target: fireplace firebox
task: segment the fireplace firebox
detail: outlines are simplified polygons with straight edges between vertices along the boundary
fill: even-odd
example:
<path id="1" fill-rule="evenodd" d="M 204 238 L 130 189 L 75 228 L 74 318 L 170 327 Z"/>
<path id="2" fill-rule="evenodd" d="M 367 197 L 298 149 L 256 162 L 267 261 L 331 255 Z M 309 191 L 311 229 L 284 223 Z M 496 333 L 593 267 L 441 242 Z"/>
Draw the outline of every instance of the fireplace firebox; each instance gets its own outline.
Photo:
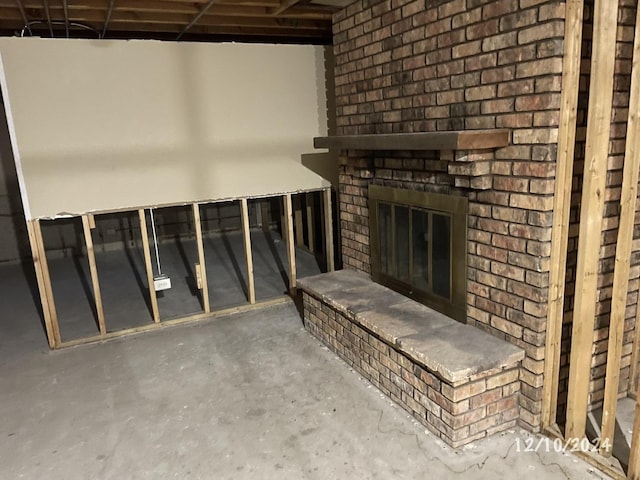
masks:
<path id="1" fill-rule="evenodd" d="M 372 279 L 459 321 L 466 323 L 466 263 L 467 197 L 438 194 L 428 192 L 369 185 L 369 202 Z"/>

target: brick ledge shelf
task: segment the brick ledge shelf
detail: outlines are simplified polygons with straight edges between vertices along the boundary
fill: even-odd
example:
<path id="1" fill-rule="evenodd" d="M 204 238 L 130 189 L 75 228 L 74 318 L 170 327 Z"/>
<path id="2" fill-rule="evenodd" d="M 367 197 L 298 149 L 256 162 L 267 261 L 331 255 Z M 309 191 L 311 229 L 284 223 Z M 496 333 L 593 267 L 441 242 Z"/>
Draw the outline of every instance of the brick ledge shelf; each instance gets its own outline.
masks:
<path id="1" fill-rule="evenodd" d="M 519 416 L 518 397 L 520 389 L 519 368 L 525 351 L 471 326 L 462 324 L 372 281 L 360 273 L 343 270 L 300 279 L 298 286 L 303 291 L 304 323 L 306 328 L 372 383 L 452 447 L 458 447 L 489 435 L 515 426 Z"/>
<path id="2" fill-rule="evenodd" d="M 492 189 L 492 162 L 484 152 L 509 145 L 510 130 L 505 129 L 493 129 L 489 130 L 479 130 L 424 132 L 385 134 L 371 134 L 319 137 L 314 137 L 314 148 L 330 148 L 375 151 L 380 150 L 409 151 L 424 150 L 441 151 L 441 158 L 448 161 L 448 173 L 454 176 L 456 187 L 484 190 Z"/>
<path id="3" fill-rule="evenodd" d="M 314 142 L 314 148 L 329 148 L 367 150 L 471 150 L 492 149 L 507 146 L 509 142 L 509 129 L 495 129 L 493 130 L 476 130 L 402 133 L 388 134 L 373 134 L 315 137 Z"/>

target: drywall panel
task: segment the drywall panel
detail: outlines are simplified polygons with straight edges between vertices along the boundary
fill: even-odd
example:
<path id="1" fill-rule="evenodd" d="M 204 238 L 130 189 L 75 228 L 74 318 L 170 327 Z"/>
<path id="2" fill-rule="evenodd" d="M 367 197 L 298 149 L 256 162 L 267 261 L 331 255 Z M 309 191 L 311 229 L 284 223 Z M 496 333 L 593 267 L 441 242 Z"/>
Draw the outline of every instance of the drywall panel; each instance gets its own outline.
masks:
<path id="1" fill-rule="evenodd" d="M 0 40 L 4 76 L 2 82 L 17 167 L 23 178 L 22 193 L 27 218 L 47 218 L 91 212 L 275 194 L 327 187 L 329 183 L 300 164 L 302 155 L 313 152 L 312 137 L 327 134 L 327 117 L 323 47 L 282 45 L 165 43 L 152 41 L 104 41 L 53 39 L 5 38 Z"/>

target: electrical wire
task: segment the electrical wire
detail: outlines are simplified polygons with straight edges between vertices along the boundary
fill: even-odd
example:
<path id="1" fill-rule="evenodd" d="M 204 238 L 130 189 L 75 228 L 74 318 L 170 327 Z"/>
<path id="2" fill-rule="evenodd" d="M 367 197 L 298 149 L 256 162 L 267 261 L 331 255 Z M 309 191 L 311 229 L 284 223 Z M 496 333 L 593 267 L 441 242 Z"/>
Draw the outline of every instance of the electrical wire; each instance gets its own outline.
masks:
<path id="1" fill-rule="evenodd" d="M 20 33 L 20 37 L 25 37 L 25 31 L 29 31 L 31 37 L 33 34 L 31 30 L 31 26 L 36 25 L 49 24 L 45 21 L 35 20 L 29 22 L 23 26 Z M 101 40 L 102 36 L 100 32 L 94 28 L 88 25 L 82 23 L 74 22 L 69 22 L 68 25 L 70 27 L 75 27 L 85 29 L 94 32 L 97 36 Z M 67 24 L 62 21 L 52 21 L 51 24 L 54 25 L 61 25 L 66 26 Z"/>

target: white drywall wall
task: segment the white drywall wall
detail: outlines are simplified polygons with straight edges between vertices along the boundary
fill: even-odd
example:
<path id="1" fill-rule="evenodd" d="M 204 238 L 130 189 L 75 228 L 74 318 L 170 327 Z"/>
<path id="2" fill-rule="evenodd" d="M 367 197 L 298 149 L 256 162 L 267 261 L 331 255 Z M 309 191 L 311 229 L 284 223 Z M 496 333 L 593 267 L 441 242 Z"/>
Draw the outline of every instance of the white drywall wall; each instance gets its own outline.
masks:
<path id="1" fill-rule="evenodd" d="M 152 41 L 99 41 L 55 39 L 1 38 L 0 49 L 4 74 L 2 84 L 12 117 L 16 163 L 23 176 L 22 194 L 27 218 L 51 218 L 56 216 L 252 196 L 261 196 L 327 187 L 329 183 L 300 164 L 302 155 L 313 153 L 312 138 L 327 133 L 327 116 L 323 47 L 278 45 L 165 43 Z"/>

